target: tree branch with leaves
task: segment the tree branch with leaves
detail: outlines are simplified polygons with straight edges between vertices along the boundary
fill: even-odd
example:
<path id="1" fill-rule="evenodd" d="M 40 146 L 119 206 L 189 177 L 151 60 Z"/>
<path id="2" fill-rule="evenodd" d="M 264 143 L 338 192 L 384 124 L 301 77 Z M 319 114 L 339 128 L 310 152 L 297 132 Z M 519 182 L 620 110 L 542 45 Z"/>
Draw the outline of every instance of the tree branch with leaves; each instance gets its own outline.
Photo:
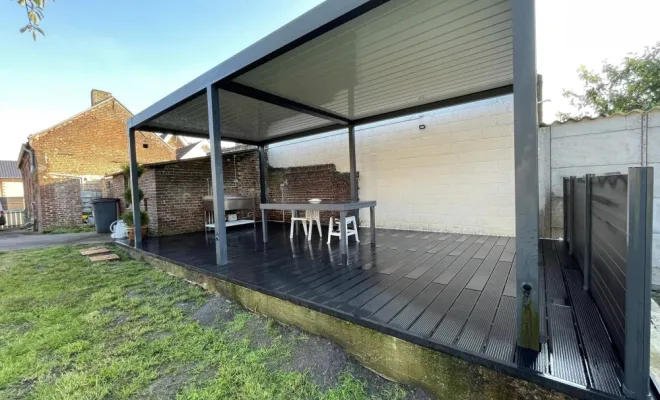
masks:
<path id="1" fill-rule="evenodd" d="M 39 25 L 44 18 L 43 9 L 48 1 L 55 1 L 53 0 L 16 0 L 19 6 L 25 9 L 28 21 L 26 25 L 20 29 L 20 33 L 31 32 L 34 40 L 36 41 L 39 33 L 44 36 L 46 35 Z"/>
<path id="2" fill-rule="evenodd" d="M 653 46 L 645 48 L 643 54 L 630 54 L 617 65 L 608 62 L 604 62 L 600 73 L 588 70 L 585 66 L 581 66 L 578 71 L 579 77 L 583 85 L 583 89 L 580 93 L 564 89 L 563 94 L 569 101 L 571 106 L 576 108 L 577 112 L 558 113 L 557 118 L 562 121 L 596 115 L 609 115 L 619 112 L 625 113 L 634 110 L 646 111 L 660 104 L 660 41 Z"/>

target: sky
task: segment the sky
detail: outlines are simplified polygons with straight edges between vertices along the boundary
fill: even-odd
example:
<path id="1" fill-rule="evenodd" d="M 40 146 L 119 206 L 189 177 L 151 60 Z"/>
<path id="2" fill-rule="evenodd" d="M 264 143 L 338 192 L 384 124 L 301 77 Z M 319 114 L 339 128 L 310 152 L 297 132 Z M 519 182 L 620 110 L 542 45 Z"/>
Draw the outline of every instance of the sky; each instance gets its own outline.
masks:
<path id="1" fill-rule="evenodd" d="M 137 113 L 201 74 L 320 3 L 322 0 L 190 0 L 184 1 L 140 0 L 60 0 L 47 4 L 42 24 L 47 36 L 33 42 L 31 36 L 18 33 L 26 20 L 25 12 L 13 2 L 5 1 L 0 6 L 0 159 L 16 159 L 21 145 L 29 135 L 47 128 L 89 107 L 91 88 L 109 91 L 133 113 Z M 660 13 L 660 0 L 627 0 L 624 7 L 611 7 L 601 0 L 537 0 L 537 70 L 544 78 L 544 122 L 551 122 L 558 111 L 570 111 L 561 89 L 580 89 L 576 71 L 582 63 L 591 69 L 599 69 L 603 60 L 617 62 L 628 53 L 642 51 L 660 40 L 657 18 Z"/>

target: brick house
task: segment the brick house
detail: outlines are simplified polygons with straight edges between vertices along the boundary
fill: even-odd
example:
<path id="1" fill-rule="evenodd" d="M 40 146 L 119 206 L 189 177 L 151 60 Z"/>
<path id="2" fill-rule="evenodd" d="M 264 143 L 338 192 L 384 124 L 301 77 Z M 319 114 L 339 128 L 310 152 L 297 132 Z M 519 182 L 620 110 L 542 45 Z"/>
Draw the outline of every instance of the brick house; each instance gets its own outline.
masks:
<path id="1" fill-rule="evenodd" d="M 20 170 L 17 167 L 15 162 L 11 160 L 0 160 L 0 202 L 3 210 L 21 210 L 24 208 L 23 189 L 23 182 Z"/>
<path id="2" fill-rule="evenodd" d="M 107 91 L 91 90 L 91 107 L 47 129 L 29 136 L 27 143 L 23 144 L 19 155 L 18 166 L 21 172 L 28 215 L 35 220 L 39 230 L 59 226 L 69 226 L 81 224 L 83 212 L 90 212 L 91 199 L 101 196 L 101 179 L 106 175 L 120 170 L 123 165 L 127 164 L 127 150 L 128 146 L 126 124 L 132 113 Z M 148 132 L 139 132 L 137 136 L 137 155 L 139 163 L 150 163 L 175 159 L 177 151 L 157 134 Z"/>

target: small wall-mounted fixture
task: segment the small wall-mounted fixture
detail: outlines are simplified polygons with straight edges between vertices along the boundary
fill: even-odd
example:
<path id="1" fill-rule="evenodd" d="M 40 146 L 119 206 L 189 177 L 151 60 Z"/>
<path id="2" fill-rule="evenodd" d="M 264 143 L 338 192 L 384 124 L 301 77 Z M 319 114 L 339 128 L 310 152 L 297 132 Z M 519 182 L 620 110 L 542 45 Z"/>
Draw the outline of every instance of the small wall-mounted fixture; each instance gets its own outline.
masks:
<path id="1" fill-rule="evenodd" d="M 420 130 L 424 130 L 426 127 L 426 125 L 422 124 L 420 124 L 419 127 Z"/>
<path id="2" fill-rule="evenodd" d="M 145 143 L 141 146 L 146 149 L 147 148 L 150 146 L 146 143 Z"/>

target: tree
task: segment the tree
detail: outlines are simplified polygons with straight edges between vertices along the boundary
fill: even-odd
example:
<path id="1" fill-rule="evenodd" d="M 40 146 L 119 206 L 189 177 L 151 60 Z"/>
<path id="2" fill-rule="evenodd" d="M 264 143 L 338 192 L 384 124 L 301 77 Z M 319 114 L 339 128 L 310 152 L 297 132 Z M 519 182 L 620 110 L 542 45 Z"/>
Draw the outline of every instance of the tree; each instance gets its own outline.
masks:
<path id="1" fill-rule="evenodd" d="M 645 111 L 660 104 L 660 41 L 652 47 L 646 47 L 642 56 L 634 53 L 624 58 L 620 64 L 616 65 L 604 61 L 601 73 L 590 71 L 583 65 L 578 70 L 579 77 L 583 85 L 583 90 L 581 94 L 570 90 L 563 90 L 563 96 L 569 99 L 571 106 L 577 108 L 577 112 L 571 113 L 558 113 L 557 118 L 563 121 L 570 119 L 578 119 L 584 116 L 604 114 L 608 115 L 619 112 L 628 112 L 636 109 Z"/>
<path id="2" fill-rule="evenodd" d="M 19 6 L 25 9 L 28 21 L 27 25 L 26 25 L 20 29 L 20 33 L 31 32 L 34 40 L 37 41 L 38 33 L 45 37 L 44 31 L 40 28 L 39 24 L 44 17 L 43 10 L 48 1 L 55 1 L 53 0 L 16 0 Z"/>

